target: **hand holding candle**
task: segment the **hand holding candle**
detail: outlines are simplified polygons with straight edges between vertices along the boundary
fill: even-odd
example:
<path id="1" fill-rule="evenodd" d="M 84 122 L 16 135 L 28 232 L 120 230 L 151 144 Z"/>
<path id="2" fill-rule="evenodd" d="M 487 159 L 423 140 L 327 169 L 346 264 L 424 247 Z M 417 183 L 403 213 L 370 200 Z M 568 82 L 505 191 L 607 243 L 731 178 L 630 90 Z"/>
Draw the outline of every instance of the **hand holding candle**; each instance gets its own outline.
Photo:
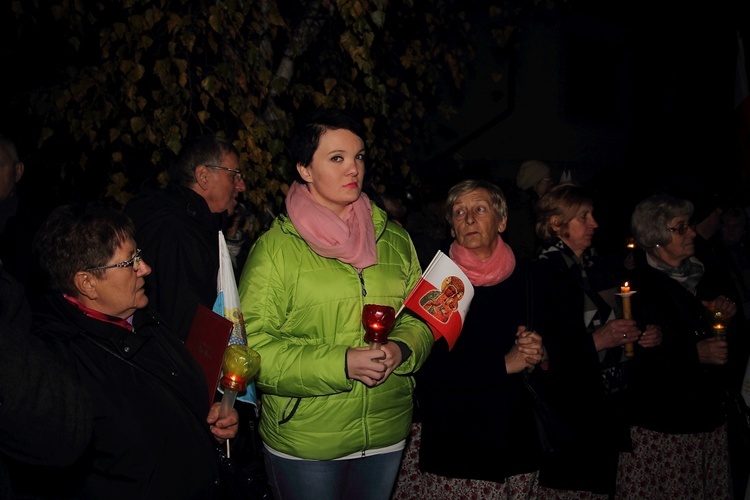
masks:
<path id="1" fill-rule="evenodd" d="M 221 402 L 219 417 L 223 418 L 227 416 L 233 407 L 238 393 L 246 390 L 248 381 L 257 373 L 260 363 L 260 355 L 246 345 L 230 344 L 225 351 L 222 360 L 222 365 L 223 375 L 220 382 L 224 392 Z M 230 447 L 228 439 L 227 442 L 227 456 L 230 457 Z"/>
<path id="2" fill-rule="evenodd" d="M 715 338 L 722 340 L 726 340 L 726 327 L 727 321 L 723 314 L 720 310 L 714 309 L 713 308 L 708 310 L 710 310 L 712 322 L 712 330 Z"/>
<path id="3" fill-rule="evenodd" d="M 364 338 L 369 344 L 371 349 L 379 349 L 381 344 L 386 343 L 388 334 L 395 321 L 396 313 L 393 307 L 381 305 L 370 304 L 366 304 L 363 309 L 362 316 L 362 323 L 366 333 Z"/>
<path id="4" fill-rule="evenodd" d="M 631 290 L 628 282 L 625 282 L 623 286 L 620 287 L 621 291 L 619 294 L 622 299 L 623 319 L 632 319 L 632 312 L 630 298 L 636 292 Z M 633 342 L 629 342 L 624 345 L 625 357 L 632 357 L 634 354 L 634 346 Z"/>

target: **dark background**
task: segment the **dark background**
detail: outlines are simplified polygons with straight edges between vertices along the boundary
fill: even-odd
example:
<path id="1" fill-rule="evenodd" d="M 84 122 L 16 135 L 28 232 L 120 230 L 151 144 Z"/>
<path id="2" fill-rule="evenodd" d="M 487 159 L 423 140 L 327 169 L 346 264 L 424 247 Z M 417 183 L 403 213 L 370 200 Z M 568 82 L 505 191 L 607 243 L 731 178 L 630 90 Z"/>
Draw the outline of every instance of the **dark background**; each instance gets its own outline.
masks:
<path id="1" fill-rule="evenodd" d="M 458 115 L 443 124 L 440 145 L 415 166 L 424 185 L 443 187 L 461 178 L 477 175 L 512 184 L 521 161 L 535 158 L 549 163 L 555 177 L 568 170 L 575 180 L 597 187 L 605 202 L 597 208 L 600 217 L 622 226 L 636 201 L 667 184 L 686 184 L 721 193 L 732 204 L 748 205 L 747 163 L 739 156 L 737 118 L 734 105 L 739 32 L 747 43 L 750 38 L 750 2 L 731 1 L 697 5 L 673 2 L 575 1 L 557 3 L 557 9 L 534 8 L 518 19 L 512 47 L 500 52 L 489 49 L 489 29 L 484 22 L 487 2 L 477 2 L 472 19 L 474 42 L 480 49 L 473 76 L 465 87 Z M 36 27 L 20 51 L 12 35 L 19 23 L 11 16 L 0 16 L 1 67 L 0 130 L 12 137 L 33 173 L 22 181 L 41 196 L 56 194 L 66 182 L 62 173 L 77 142 L 60 131 L 55 147 L 37 150 L 38 124 L 29 114 L 20 113 L 13 101 L 48 82 L 53 66 L 84 64 L 94 53 L 70 51 L 53 29 Z M 99 194 L 108 174 L 90 168 L 74 194 L 78 199 Z"/>

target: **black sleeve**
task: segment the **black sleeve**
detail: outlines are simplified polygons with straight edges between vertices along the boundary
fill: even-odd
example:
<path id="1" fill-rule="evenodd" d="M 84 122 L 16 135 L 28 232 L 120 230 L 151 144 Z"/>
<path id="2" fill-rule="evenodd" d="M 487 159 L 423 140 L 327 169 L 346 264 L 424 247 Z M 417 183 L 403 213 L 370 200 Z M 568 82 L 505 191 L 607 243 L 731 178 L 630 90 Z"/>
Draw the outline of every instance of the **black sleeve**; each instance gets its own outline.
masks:
<path id="1" fill-rule="evenodd" d="M 92 422 L 85 397 L 72 376 L 44 342 L 30 334 L 31 322 L 31 312 L 22 287 L 3 270 L 0 275 L 0 365 L 2 369 L 0 376 L 0 451 L 15 460 L 46 466 L 63 466 L 71 464 L 82 454 L 91 439 Z"/>

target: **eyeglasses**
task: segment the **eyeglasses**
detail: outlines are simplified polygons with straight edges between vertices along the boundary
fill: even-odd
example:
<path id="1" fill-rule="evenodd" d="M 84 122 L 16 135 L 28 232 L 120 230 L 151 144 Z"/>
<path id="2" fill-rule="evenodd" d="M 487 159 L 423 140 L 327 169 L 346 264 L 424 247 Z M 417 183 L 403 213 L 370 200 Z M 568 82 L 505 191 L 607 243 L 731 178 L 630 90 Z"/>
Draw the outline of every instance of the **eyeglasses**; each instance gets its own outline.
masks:
<path id="1" fill-rule="evenodd" d="M 234 175 L 234 179 L 235 181 L 239 181 L 243 180 L 243 176 L 241 170 L 237 169 L 233 169 L 225 167 L 214 165 L 206 164 L 205 166 L 208 168 L 227 171 L 233 173 Z"/>
<path id="2" fill-rule="evenodd" d="M 118 263 L 110 265 L 95 267 L 84 269 L 84 271 L 91 271 L 102 270 L 112 268 L 122 268 L 133 267 L 134 272 L 138 270 L 142 260 L 141 255 L 141 249 L 136 249 L 136 253 L 132 259 Z"/>
<path id="3" fill-rule="evenodd" d="M 695 230 L 695 223 L 691 221 L 687 222 L 683 221 L 674 227 L 668 227 L 667 229 L 671 232 L 675 232 L 679 235 L 685 235 L 689 229 Z"/>

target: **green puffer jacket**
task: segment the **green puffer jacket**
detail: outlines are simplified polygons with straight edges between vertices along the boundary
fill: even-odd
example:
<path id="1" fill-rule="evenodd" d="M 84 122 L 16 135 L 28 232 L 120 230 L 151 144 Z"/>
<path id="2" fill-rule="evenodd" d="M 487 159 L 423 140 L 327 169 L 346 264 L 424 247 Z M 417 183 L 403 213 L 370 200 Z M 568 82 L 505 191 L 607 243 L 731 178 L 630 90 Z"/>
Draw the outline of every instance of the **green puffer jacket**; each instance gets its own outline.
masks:
<path id="1" fill-rule="evenodd" d="M 361 280 L 355 268 L 338 260 L 317 256 L 300 236 L 287 216 L 281 215 L 252 247 L 238 285 L 249 345 L 262 356 L 256 384 L 262 395 L 260 433 L 265 443 L 275 450 L 304 459 L 326 460 L 393 445 L 408 436 L 412 417 L 413 373 L 425 362 L 433 343 L 433 336 L 427 325 L 404 308 L 387 338 L 405 343 L 413 353 L 382 385 L 370 388 L 358 381 L 347 379 L 345 372 L 346 349 L 365 346 L 361 315 L 365 303 L 389 305 L 398 310 L 421 276 L 419 262 L 408 233 L 397 224 L 388 223 L 384 212 L 372 204 L 379 263 L 363 270 Z"/>

